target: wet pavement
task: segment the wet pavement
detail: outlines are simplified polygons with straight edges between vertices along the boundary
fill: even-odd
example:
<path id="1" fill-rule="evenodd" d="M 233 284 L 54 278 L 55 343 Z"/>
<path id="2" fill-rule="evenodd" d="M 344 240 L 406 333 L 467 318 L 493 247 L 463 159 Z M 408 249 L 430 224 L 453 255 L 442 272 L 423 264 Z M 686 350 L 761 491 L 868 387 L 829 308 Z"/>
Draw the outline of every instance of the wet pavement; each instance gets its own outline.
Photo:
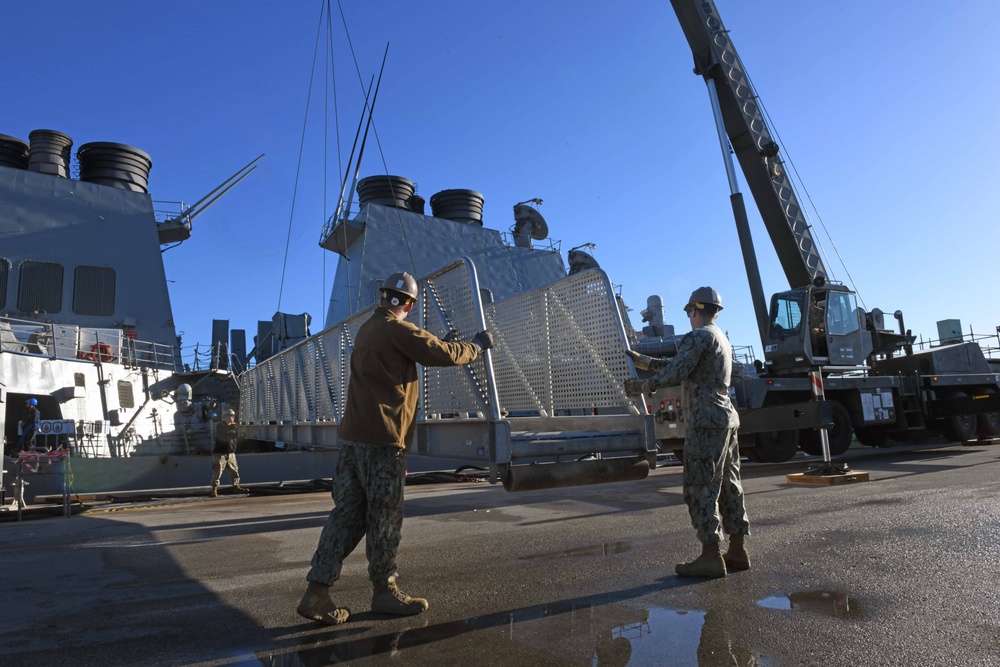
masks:
<path id="1" fill-rule="evenodd" d="M 235 497 L 81 513 L 72 517 L 0 524 L 0 564 L 4 621 L 0 626 L 0 665 L 34 666 L 199 665 L 310 667 L 333 664 L 484 665 L 999 665 L 1000 649 L 1000 446 L 939 445 L 899 449 L 850 451 L 846 458 L 855 469 L 871 472 L 871 482 L 831 487 L 789 486 L 784 474 L 803 471 L 806 463 L 743 466 L 751 528 L 752 570 L 709 581 L 676 578 L 673 565 L 699 552 L 681 496 L 679 467 L 656 470 L 644 481 L 516 494 L 483 483 L 408 486 L 400 565 L 402 589 L 431 600 L 428 612 L 402 619 L 372 614 L 363 548 L 348 559 L 334 599 L 354 610 L 350 622 L 332 629 L 302 620 L 294 612 L 311 555 L 332 500 L 326 493 L 270 497 Z"/>

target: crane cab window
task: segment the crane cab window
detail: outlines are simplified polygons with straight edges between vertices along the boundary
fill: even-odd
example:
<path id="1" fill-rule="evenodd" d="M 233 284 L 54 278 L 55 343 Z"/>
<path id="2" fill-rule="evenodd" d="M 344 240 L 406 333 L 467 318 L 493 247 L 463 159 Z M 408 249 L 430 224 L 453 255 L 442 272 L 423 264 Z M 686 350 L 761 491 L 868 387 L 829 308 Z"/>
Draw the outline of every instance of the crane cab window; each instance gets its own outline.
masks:
<path id="1" fill-rule="evenodd" d="M 770 338 L 783 338 L 798 331 L 802 323 L 802 307 L 800 294 L 784 296 L 776 296 L 772 304 L 770 330 Z"/>
<path id="2" fill-rule="evenodd" d="M 844 292 L 830 292 L 827 297 L 827 332 L 831 335 L 845 335 L 857 331 L 860 327 L 855 294 Z"/>

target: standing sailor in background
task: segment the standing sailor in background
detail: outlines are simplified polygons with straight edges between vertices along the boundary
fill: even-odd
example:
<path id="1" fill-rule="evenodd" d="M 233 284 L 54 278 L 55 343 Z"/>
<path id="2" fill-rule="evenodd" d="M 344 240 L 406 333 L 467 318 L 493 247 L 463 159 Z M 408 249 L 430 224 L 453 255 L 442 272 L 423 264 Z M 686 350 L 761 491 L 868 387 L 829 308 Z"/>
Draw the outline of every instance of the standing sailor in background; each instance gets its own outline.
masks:
<path id="1" fill-rule="evenodd" d="M 40 418 L 40 413 L 37 407 L 38 402 L 36 398 L 32 397 L 26 400 L 26 410 L 23 418 L 18 422 L 21 429 L 21 434 L 14 451 L 25 451 L 30 450 L 33 446 L 36 433 L 38 429 Z"/>
<path id="2" fill-rule="evenodd" d="M 701 287 L 694 291 L 684 309 L 690 319 L 692 331 L 683 337 L 673 359 L 659 359 L 628 351 L 638 369 L 656 371 L 654 376 L 644 381 L 632 379 L 626 381 L 625 388 L 629 395 L 651 394 L 659 387 L 681 384 L 683 391 L 682 406 L 686 428 L 686 436 L 683 454 L 683 493 L 694 527 L 703 546 L 702 554 L 694 561 L 676 565 L 677 575 L 685 577 L 724 577 L 728 570 L 747 570 L 750 566 L 746 543 L 749 529 L 740 477 L 738 438 L 739 418 L 728 394 L 733 354 L 729 341 L 715 323 L 722 306 L 719 293 L 710 287 Z M 728 550 L 723 556 L 720 547 L 723 531 L 731 537 Z"/>
<path id="3" fill-rule="evenodd" d="M 223 470 L 227 471 L 235 492 L 248 492 L 247 488 L 239 486 L 240 477 L 236 455 L 236 450 L 238 442 L 238 427 L 235 423 L 235 410 L 227 409 L 224 414 L 222 423 L 218 424 L 215 431 L 215 445 L 213 451 L 213 478 L 211 487 L 210 496 L 216 497 Z"/>
<path id="4" fill-rule="evenodd" d="M 297 608 L 298 615 L 330 626 L 346 622 L 350 610 L 338 607 L 329 596 L 329 587 L 340 577 L 344 560 L 365 537 L 369 577 L 373 585 L 372 612 L 402 615 L 419 614 L 429 607 L 426 599 L 409 597 L 397 587 L 396 557 L 401 535 L 406 464 L 405 452 L 412 446 L 419 390 L 416 364 L 427 366 L 457 366 L 472 362 L 494 345 L 490 331 L 480 331 L 469 343 L 444 341 L 405 320 L 418 297 L 417 282 L 409 273 L 393 273 L 383 285 L 381 301 L 371 317 L 359 328 L 350 361 L 350 375 L 346 407 L 338 432 L 340 452 L 334 479 L 334 506 L 323 529 L 307 576 L 308 586 Z"/>

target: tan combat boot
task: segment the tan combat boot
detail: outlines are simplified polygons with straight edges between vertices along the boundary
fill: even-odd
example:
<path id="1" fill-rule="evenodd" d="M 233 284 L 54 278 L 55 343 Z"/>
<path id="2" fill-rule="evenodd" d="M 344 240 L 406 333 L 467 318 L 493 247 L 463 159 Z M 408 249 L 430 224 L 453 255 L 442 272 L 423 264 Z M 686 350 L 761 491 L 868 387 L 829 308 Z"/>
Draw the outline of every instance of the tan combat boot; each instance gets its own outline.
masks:
<path id="1" fill-rule="evenodd" d="M 297 607 L 297 613 L 304 618 L 328 625 L 338 625 L 348 620 L 350 613 L 349 609 L 337 607 L 329 597 L 329 587 L 315 582 L 310 582 Z"/>
<path id="2" fill-rule="evenodd" d="M 248 493 L 251 491 L 246 487 L 240 486 L 239 482 L 237 481 L 233 483 L 233 491 L 239 493 Z"/>
<path id="3" fill-rule="evenodd" d="M 746 545 L 746 535 L 742 533 L 738 533 L 730 536 L 730 540 L 728 550 L 723 556 L 727 570 L 732 571 L 742 571 L 750 569 L 750 563 L 748 551 Z"/>
<path id="4" fill-rule="evenodd" d="M 212 484 L 211 488 L 210 493 L 209 492 L 210 497 L 217 497 L 218 493 L 217 492 L 217 484 Z"/>
<path id="5" fill-rule="evenodd" d="M 411 615 L 418 614 L 428 609 L 428 600 L 421 598 L 413 598 L 408 596 L 399 589 L 394 582 L 390 582 L 387 586 L 375 584 L 372 600 L 372 612 L 399 615 Z"/>
<path id="6" fill-rule="evenodd" d="M 700 577 L 717 578 L 726 576 L 726 565 L 720 550 L 720 543 L 704 544 L 702 554 L 693 561 L 676 565 L 675 571 L 679 577 Z"/>

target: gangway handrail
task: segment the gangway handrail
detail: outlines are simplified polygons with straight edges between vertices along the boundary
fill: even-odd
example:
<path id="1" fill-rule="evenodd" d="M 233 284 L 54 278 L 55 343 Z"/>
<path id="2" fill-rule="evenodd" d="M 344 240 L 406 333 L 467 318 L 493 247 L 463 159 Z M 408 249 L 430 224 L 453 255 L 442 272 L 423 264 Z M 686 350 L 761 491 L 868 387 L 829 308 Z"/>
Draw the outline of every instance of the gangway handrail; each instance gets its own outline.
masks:
<path id="1" fill-rule="evenodd" d="M 483 354 L 488 390 L 488 401 L 490 408 L 490 416 L 493 421 L 498 421 L 502 418 L 495 374 L 492 362 L 492 350 L 486 349 Z M 469 268 L 473 306 L 473 310 L 478 322 L 481 331 L 487 329 L 476 267 L 471 258 L 466 256 L 461 259 Z"/>

